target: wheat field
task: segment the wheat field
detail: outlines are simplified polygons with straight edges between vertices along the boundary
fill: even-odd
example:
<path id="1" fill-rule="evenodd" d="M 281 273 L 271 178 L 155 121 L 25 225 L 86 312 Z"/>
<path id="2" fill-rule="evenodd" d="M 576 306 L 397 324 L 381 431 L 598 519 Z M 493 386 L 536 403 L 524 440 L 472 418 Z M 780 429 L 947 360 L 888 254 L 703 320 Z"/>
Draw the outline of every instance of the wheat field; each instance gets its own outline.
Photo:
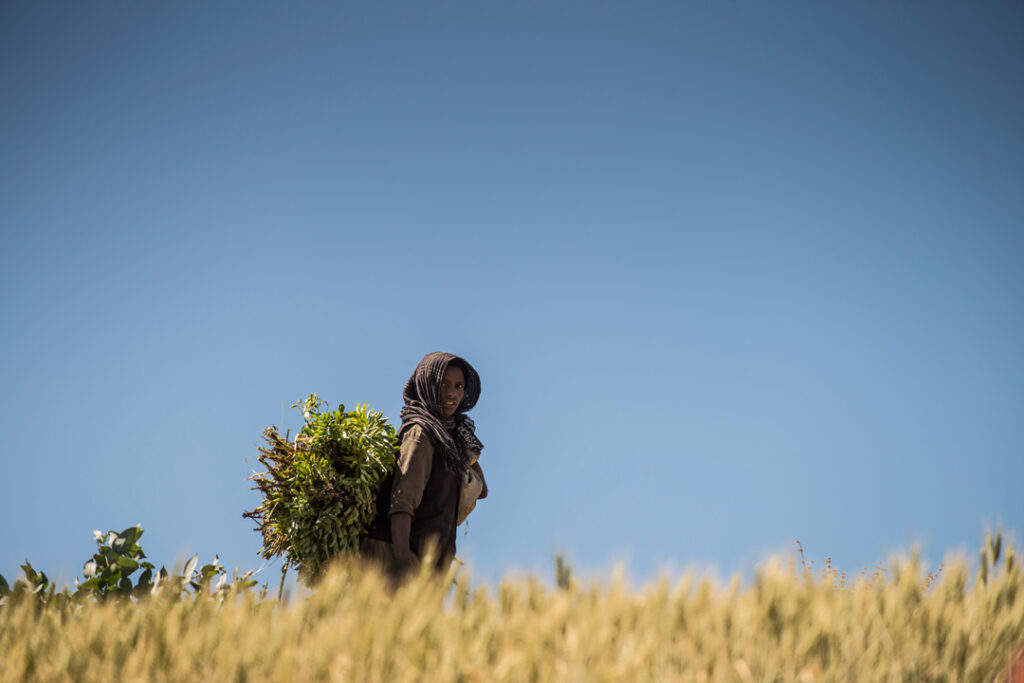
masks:
<path id="1" fill-rule="evenodd" d="M 352 561 L 334 566 L 315 590 L 284 603 L 243 591 L 214 598 L 111 600 L 59 606 L 29 599 L 0 605 L 0 681 L 742 681 L 1017 681 L 1013 668 L 1024 639 L 1024 579 L 1011 547 L 1003 555 L 990 544 L 973 576 L 965 559 L 950 559 L 937 575 L 926 575 L 915 557 L 849 580 L 832 567 L 812 572 L 794 558 L 767 561 L 746 586 L 737 578 L 723 585 L 689 572 L 632 589 L 621 571 L 608 581 L 577 581 L 562 567 L 554 586 L 534 577 L 504 580 L 495 587 L 475 583 L 462 573 L 441 577 L 424 573 L 392 592 L 381 575 Z"/>

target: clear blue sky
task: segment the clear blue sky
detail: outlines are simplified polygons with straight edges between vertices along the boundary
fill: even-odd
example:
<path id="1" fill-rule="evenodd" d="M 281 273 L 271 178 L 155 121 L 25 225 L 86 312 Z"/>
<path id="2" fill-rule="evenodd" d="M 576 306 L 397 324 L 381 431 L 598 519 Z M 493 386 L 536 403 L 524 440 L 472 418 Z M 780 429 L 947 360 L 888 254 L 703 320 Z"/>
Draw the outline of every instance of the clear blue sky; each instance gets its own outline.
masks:
<path id="1" fill-rule="evenodd" d="M 687 565 L 748 572 L 758 560 L 802 541 L 811 556 L 854 572 L 916 542 L 934 566 L 948 549 L 975 550 L 987 522 L 1024 531 L 1024 39 L 1024 4 L 1006 2 L 164 2 L 3 0 L 0 4 L 0 571 L 12 579 L 22 558 L 69 581 L 94 549 L 91 532 L 143 524 L 143 548 L 160 564 L 192 552 L 245 568 L 258 567 L 258 538 L 240 512 L 260 502 L 246 480 L 264 426 L 300 423 L 288 404 L 315 390 L 332 404 L 365 402 L 397 418 L 403 383 L 423 353 L 445 349 L 470 359 L 484 382 L 476 417 L 491 494 L 459 535 L 460 553 L 488 578 L 519 567 L 549 573 L 556 550 L 595 573 L 625 559 L 636 578 Z"/>

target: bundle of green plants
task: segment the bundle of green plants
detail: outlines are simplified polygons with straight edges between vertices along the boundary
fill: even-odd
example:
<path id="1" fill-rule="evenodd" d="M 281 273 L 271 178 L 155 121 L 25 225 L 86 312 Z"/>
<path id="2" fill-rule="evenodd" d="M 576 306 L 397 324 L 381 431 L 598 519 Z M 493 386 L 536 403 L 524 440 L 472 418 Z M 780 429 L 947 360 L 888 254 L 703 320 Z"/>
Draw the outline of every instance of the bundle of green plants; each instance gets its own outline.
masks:
<path id="1" fill-rule="evenodd" d="M 250 476 L 264 499 L 259 506 L 242 514 L 255 521 L 262 536 L 261 556 L 267 559 L 279 556 L 284 558 L 283 573 L 290 566 L 298 570 L 300 579 L 311 585 L 322 575 L 327 563 L 340 554 L 358 554 L 359 541 L 373 520 L 376 512 L 376 496 L 383 482 L 393 470 L 397 445 L 395 431 L 381 412 L 371 410 L 364 403 L 347 413 L 343 404 L 333 411 L 314 393 L 294 406 L 302 408 L 304 424 L 294 441 L 272 426 L 263 431 L 266 447 L 260 447 L 259 461 L 267 470 Z"/>

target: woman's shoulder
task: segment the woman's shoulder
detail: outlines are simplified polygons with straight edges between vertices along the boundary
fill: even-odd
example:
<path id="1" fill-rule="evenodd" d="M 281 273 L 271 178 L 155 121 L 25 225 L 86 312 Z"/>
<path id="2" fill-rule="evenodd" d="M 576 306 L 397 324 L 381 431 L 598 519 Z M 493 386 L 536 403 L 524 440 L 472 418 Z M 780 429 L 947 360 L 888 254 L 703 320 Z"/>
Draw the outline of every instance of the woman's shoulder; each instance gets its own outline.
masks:
<path id="1" fill-rule="evenodd" d="M 402 444 L 409 443 L 433 445 L 433 438 L 429 430 L 419 424 L 414 423 L 401 430 L 400 441 Z"/>

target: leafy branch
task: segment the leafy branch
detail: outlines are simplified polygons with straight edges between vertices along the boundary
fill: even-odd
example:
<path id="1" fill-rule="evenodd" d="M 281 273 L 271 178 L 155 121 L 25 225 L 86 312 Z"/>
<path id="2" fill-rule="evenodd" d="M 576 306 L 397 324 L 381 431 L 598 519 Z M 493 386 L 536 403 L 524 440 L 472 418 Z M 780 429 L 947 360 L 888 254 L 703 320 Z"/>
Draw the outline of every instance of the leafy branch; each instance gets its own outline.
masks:
<path id="1" fill-rule="evenodd" d="M 282 555 L 285 560 L 283 572 L 290 566 L 298 568 L 301 580 L 314 583 L 331 559 L 342 553 L 357 554 L 360 539 L 374 519 L 377 491 L 394 467 L 397 442 L 394 429 L 380 412 L 371 410 L 363 403 L 348 413 L 342 404 L 335 411 L 320 411 L 328 406 L 315 393 L 291 406 L 303 410 L 304 426 L 293 442 L 272 426 L 263 431 L 266 446 L 260 448 L 259 462 L 267 469 L 250 477 L 264 501 L 253 510 L 244 512 L 243 516 L 255 521 L 264 542 L 260 554 L 266 559 Z"/>

